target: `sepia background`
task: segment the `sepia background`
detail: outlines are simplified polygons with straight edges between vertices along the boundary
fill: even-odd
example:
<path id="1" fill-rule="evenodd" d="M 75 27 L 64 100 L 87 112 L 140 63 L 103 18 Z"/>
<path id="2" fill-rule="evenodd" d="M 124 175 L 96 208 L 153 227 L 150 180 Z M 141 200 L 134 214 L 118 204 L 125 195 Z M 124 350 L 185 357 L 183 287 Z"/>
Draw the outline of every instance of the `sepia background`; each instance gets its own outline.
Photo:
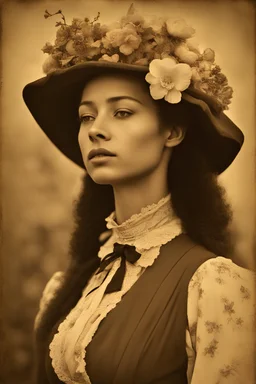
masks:
<path id="1" fill-rule="evenodd" d="M 94 18 L 100 10 L 101 14 L 99 21 L 105 23 L 117 20 L 126 13 L 132 1 L 61 0 L 57 1 L 6 1 L 2 3 L 2 49 L 1 135 L 2 153 L 1 163 L 2 185 L 2 246 L 1 285 L 3 301 L 2 314 L 4 325 L 2 334 L 1 367 L 0 383 L 13 384 L 31 384 L 31 368 L 33 363 L 32 342 L 33 322 L 44 286 L 54 272 L 65 269 L 67 264 L 69 236 L 73 226 L 72 209 L 80 188 L 83 171 L 66 158 L 51 144 L 32 118 L 22 99 L 22 90 L 25 85 L 43 76 L 42 64 L 47 56 L 41 50 L 47 41 L 54 42 L 56 31 L 55 22 L 60 20 L 59 14 L 46 20 L 43 16 L 46 8 L 51 14 L 61 9 L 65 16 L 67 23 L 71 23 L 73 17 L 85 17 Z M 245 135 L 245 143 L 236 160 L 219 178 L 221 184 L 225 186 L 229 200 L 233 206 L 234 214 L 232 229 L 237 243 L 233 261 L 245 268 L 255 269 L 254 239 L 255 235 L 255 81 L 255 55 L 254 26 L 255 14 L 252 2 L 240 1 L 161 1 L 133 1 L 137 9 L 146 16 L 167 15 L 183 18 L 196 29 L 196 37 L 192 39 L 199 44 L 200 49 L 213 48 L 216 54 L 216 61 L 222 69 L 234 91 L 233 101 L 226 114 L 241 128 Z"/>

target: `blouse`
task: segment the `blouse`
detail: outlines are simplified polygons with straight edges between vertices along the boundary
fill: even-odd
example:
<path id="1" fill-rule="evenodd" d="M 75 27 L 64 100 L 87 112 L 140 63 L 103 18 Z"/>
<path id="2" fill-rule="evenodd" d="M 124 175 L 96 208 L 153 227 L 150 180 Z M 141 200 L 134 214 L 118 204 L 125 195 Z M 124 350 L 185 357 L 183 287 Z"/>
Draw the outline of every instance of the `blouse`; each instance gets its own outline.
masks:
<path id="1" fill-rule="evenodd" d="M 256 274 L 235 264 L 231 260 L 221 256 L 217 256 L 201 264 L 192 277 L 188 287 L 188 298 L 187 307 L 188 325 L 186 331 L 186 352 L 188 357 L 187 376 L 188 384 L 200 384 L 206 382 L 210 384 L 236 384 L 245 382 L 249 384 L 254 382 L 254 331 L 256 323 L 255 308 L 255 296 L 254 287 Z M 115 306 L 121 301 L 123 296 L 144 272 L 146 268 L 153 264 L 159 254 L 161 246 L 165 244 L 183 232 L 180 220 L 176 217 L 172 208 L 170 193 L 157 203 L 142 208 L 140 213 L 133 215 L 119 226 L 115 220 L 115 212 L 111 213 L 106 219 L 109 238 L 100 248 L 97 256 L 101 259 L 113 251 L 114 243 L 133 245 L 141 255 L 138 261 L 133 264 L 126 262 L 126 272 L 121 291 L 104 294 L 106 288 L 120 265 L 120 259 L 117 259 L 107 266 L 105 270 L 98 274 L 94 273 L 84 289 L 81 298 L 59 326 L 58 330 L 49 346 L 49 352 L 55 372 L 60 380 L 68 384 L 91 384 L 90 379 L 86 370 L 86 348 L 95 334 L 100 323 Z M 61 287 L 66 272 L 58 271 L 52 277 L 47 284 L 43 292 L 38 313 L 35 320 L 36 329 L 44 310 L 50 301 Z"/>

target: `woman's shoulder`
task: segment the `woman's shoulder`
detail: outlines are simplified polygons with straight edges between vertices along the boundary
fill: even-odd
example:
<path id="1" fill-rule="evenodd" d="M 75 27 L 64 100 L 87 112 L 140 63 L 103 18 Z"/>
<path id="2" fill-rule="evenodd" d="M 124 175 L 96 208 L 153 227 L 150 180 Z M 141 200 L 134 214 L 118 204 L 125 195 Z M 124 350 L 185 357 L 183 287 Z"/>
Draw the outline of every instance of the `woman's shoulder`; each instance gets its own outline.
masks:
<path id="1" fill-rule="evenodd" d="M 202 284 L 206 285 L 211 284 L 217 285 L 223 287 L 223 288 L 228 285 L 237 285 L 241 284 L 245 282 L 253 284 L 256 278 L 256 271 L 244 268 L 238 265 L 232 261 L 232 259 L 221 256 L 215 256 L 217 257 L 210 258 L 204 262 L 197 268 L 190 281 L 190 288 Z"/>
<path id="2" fill-rule="evenodd" d="M 255 317 L 255 294 L 256 272 L 239 266 L 230 259 L 220 256 L 216 256 L 215 258 L 209 259 L 200 265 L 191 278 L 188 289 L 188 304 L 191 310 L 196 316 L 200 316 L 203 312 L 214 317 L 227 317 L 229 321 L 239 322 L 240 318 L 249 317 Z"/>

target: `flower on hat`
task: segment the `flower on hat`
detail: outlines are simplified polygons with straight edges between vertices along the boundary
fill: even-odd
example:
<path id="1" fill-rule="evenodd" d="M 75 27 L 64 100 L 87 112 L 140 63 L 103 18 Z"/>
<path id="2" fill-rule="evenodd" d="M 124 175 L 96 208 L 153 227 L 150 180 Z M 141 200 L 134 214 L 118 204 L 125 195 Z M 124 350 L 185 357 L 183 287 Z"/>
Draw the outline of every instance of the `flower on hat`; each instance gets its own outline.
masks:
<path id="1" fill-rule="evenodd" d="M 135 25 L 141 25 L 144 23 L 144 19 L 137 11 L 132 3 L 129 9 L 128 10 L 127 15 L 121 18 L 121 25 L 123 26 L 127 24 L 128 23 L 132 23 Z"/>
<path id="2" fill-rule="evenodd" d="M 174 52 L 177 57 L 183 62 L 189 64 L 194 64 L 198 58 L 198 54 L 197 54 L 194 52 L 190 51 L 186 45 L 187 44 L 181 44 L 176 48 Z"/>
<path id="3" fill-rule="evenodd" d="M 155 16 L 152 19 L 144 22 L 144 26 L 147 28 L 152 28 L 153 31 L 160 34 L 165 24 L 165 22 L 164 18 Z"/>
<path id="4" fill-rule="evenodd" d="M 190 84 L 192 73 L 190 66 L 188 64 L 178 63 L 172 58 L 165 58 L 161 60 L 159 59 L 152 60 L 149 66 L 149 72 L 145 78 L 148 83 L 150 83 L 150 93 L 153 99 L 160 99 L 164 97 L 167 102 L 174 104 L 180 102 L 181 98 L 181 92 L 188 88 Z"/>
<path id="5" fill-rule="evenodd" d="M 69 38 L 69 33 L 68 29 L 64 26 L 61 26 L 57 31 L 56 36 L 55 45 L 59 47 L 64 45 L 68 42 Z"/>
<path id="6" fill-rule="evenodd" d="M 199 62 L 199 70 L 203 78 L 208 78 L 211 74 L 211 66 L 212 66 L 210 62 L 205 60 L 203 60 Z"/>
<path id="7" fill-rule="evenodd" d="M 57 60 L 51 56 L 49 56 L 45 61 L 43 65 L 43 71 L 46 73 L 50 73 L 56 70 L 57 68 L 58 70 L 60 66 Z"/>
<path id="8" fill-rule="evenodd" d="M 145 78 L 150 85 L 150 92 L 154 99 L 164 98 L 171 103 L 178 103 L 181 99 L 181 92 L 191 85 L 215 98 L 221 109 L 228 109 L 228 105 L 232 96 L 232 88 L 228 86 L 227 78 L 221 71 L 220 67 L 215 62 L 215 52 L 210 48 L 205 49 L 202 54 L 197 45 L 193 41 L 194 29 L 182 19 L 169 18 L 156 16 L 149 22 L 137 12 L 132 3 L 127 13 L 120 21 L 115 21 L 106 25 L 98 22 L 100 12 L 92 21 L 87 17 L 82 19 L 74 18 L 69 26 L 61 10 L 51 15 L 46 9 L 44 17 L 47 19 L 60 13 L 63 21 L 57 22 L 55 27 L 59 27 L 56 35 L 55 44 L 47 43 L 41 50 L 49 55 L 43 66 L 43 70 L 47 74 L 59 69 L 66 68 L 88 61 L 105 61 L 144 66 L 149 68 L 149 72 Z"/>
<path id="9" fill-rule="evenodd" d="M 181 19 L 168 18 L 166 22 L 166 27 L 169 34 L 175 37 L 185 39 L 189 38 L 193 36 L 195 32 L 195 29 L 188 25 L 185 20 Z"/>
<path id="10" fill-rule="evenodd" d="M 134 50 L 138 48 L 141 42 L 141 37 L 138 35 L 135 27 L 132 23 L 128 23 L 125 27 L 112 30 L 106 33 L 106 37 L 103 38 L 103 44 L 104 48 L 109 48 L 113 47 L 114 48 L 118 47 L 120 52 L 124 54 L 124 55 L 128 55 L 132 53 Z"/>
<path id="11" fill-rule="evenodd" d="M 117 54 L 113 54 L 115 55 L 110 56 L 106 54 L 105 54 L 98 60 L 101 61 L 116 62 L 120 61 L 119 60 L 119 55 Z"/>
<path id="12" fill-rule="evenodd" d="M 203 55 L 203 59 L 207 61 L 214 62 L 215 58 L 215 52 L 210 48 L 208 48 L 204 50 Z"/>

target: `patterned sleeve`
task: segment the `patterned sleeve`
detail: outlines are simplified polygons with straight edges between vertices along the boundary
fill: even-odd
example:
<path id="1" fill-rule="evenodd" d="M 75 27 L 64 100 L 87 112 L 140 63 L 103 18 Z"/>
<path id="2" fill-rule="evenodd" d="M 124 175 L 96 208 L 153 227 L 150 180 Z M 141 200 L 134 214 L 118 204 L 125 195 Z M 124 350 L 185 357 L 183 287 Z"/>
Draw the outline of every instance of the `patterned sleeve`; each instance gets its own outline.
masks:
<path id="1" fill-rule="evenodd" d="M 251 270 L 245 269 L 237 265 L 230 260 L 220 256 L 209 260 L 200 265 L 190 281 L 188 289 L 188 326 L 186 338 L 187 342 L 188 364 L 188 378 L 189 384 L 255 384 L 255 359 L 256 355 L 255 340 L 256 330 L 255 291 L 256 273 Z"/>
<path id="2" fill-rule="evenodd" d="M 39 310 L 36 316 L 34 324 L 34 329 L 37 329 L 42 316 L 49 303 L 54 297 L 60 286 L 63 282 L 64 278 L 64 272 L 62 271 L 56 271 L 52 276 L 47 283 L 43 291 L 39 304 Z"/>

